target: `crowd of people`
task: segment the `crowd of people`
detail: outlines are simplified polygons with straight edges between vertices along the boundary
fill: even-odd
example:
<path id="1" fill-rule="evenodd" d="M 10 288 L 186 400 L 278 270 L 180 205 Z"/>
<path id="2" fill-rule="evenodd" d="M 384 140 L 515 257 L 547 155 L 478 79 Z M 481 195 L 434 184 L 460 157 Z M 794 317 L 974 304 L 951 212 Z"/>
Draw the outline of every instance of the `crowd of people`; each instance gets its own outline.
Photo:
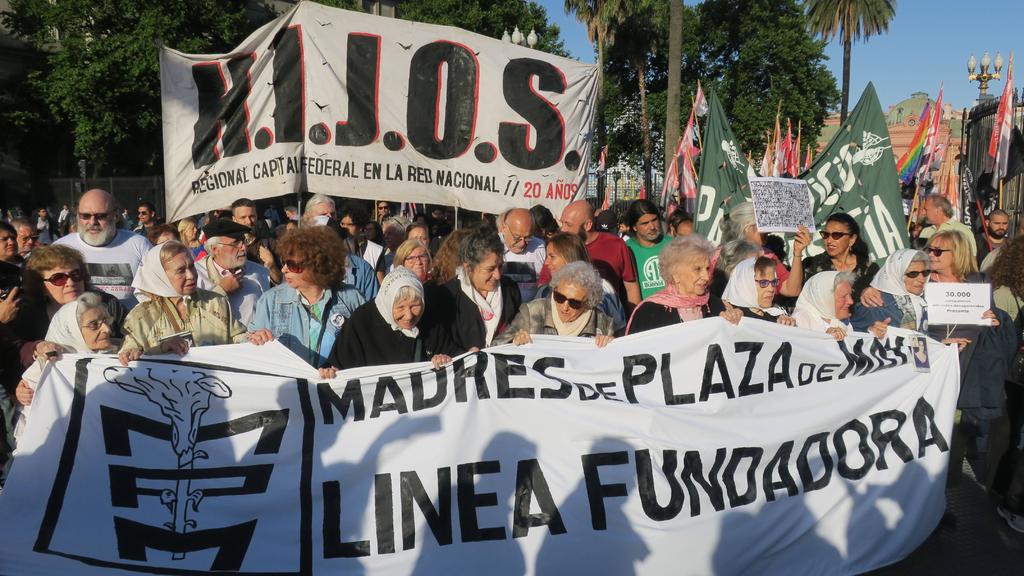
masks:
<path id="1" fill-rule="evenodd" d="M 722 221 L 722 241 L 716 246 L 694 231 L 693 219 L 680 209 L 667 216 L 652 201 L 636 200 L 621 214 L 598 212 L 586 201 L 572 202 L 557 216 L 541 206 L 486 216 L 472 226 L 454 227 L 445 208 L 403 217 L 387 202 L 373 202 L 371 215 L 355 200 L 339 206 L 331 196 L 312 195 L 301 214 L 297 207 L 270 208 L 260 216 L 253 201 L 240 198 L 224 209 L 166 225 L 149 202 L 138 205 L 136 222 L 128 220 L 108 192 L 96 189 L 84 193 L 76 208 L 51 221 L 42 209 L 35 224 L 22 219 L 0 222 L 0 379 L 8 451 L 14 446 L 27 417 L 42 366 L 65 353 L 111 353 L 124 365 L 154 354 L 185 354 L 191 347 L 246 342 L 259 346 L 277 340 L 328 379 L 342 369 L 428 360 L 439 368 L 457 355 L 500 344 L 529 345 L 540 335 L 584 337 L 600 349 L 621 336 L 719 316 L 731 323 L 763 321 L 825 333 L 841 341 L 854 329 L 882 339 L 895 330 L 926 334 L 959 350 L 962 385 L 953 451 L 988 471 L 992 489 L 1005 497 L 998 511 L 1016 531 L 1024 531 L 1024 461 L 1020 449 L 1024 402 L 1020 340 L 1024 301 L 1024 236 L 1008 237 L 1008 214 L 993 210 L 979 235 L 952 218 L 953 208 L 940 196 L 927 197 L 923 209 L 930 226 L 919 232 L 920 247 L 898 250 L 880 263 L 873 258 L 854 217 L 837 211 L 818 224 L 823 251 L 809 256 L 813 235 L 803 227 L 788 240 L 758 231 L 751 202 L 734 206 Z M 987 325 L 944 326 L 928 322 L 927 282 L 990 283 L 994 298 Z M 955 457 L 950 478 L 958 471 Z"/>

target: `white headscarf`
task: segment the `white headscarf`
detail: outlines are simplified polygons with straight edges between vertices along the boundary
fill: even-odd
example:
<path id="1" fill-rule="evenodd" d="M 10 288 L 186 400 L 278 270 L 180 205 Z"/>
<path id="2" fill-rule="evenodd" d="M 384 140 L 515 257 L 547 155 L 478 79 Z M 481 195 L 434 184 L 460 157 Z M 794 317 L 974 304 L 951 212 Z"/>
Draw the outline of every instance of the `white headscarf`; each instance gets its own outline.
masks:
<path id="1" fill-rule="evenodd" d="M 835 280 L 839 272 L 834 271 L 818 272 L 805 282 L 796 304 L 792 315 L 799 327 L 807 328 L 818 331 L 823 331 L 833 327 L 844 327 L 843 323 L 835 317 Z"/>
<path id="2" fill-rule="evenodd" d="M 906 271 L 916 254 L 924 254 L 914 249 L 900 249 L 889 255 L 884 266 L 880 269 L 871 282 L 870 285 L 882 292 L 892 295 L 898 301 L 908 299 L 914 310 L 918 323 L 921 323 L 925 301 L 921 296 L 913 294 L 906 290 L 904 277 Z M 924 262 L 928 262 L 927 258 Z"/>
<path id="3" fill-rule="evenodd" d="M 142 264 L 138 269 L 132 283 L 132 287 L 158 297 L 167 297 L 171 298 L 181 296 L 172 286 L 161 261 L 161 251 L 164 244 L 159 244 L 149 249 L 145 256 Z"/>
<path id="4" fill-rule="evenodd" d="M 742 261 L 735 266 L 731 274 L 722 298 L 733 306 L 760 310 L 772 316 L 780 316 L 786 314 L 782 308 L 773 306 L 768 308 L 762 308 L 758 303 L 758 299 L 755 276 L 755 268 L 756 256 Z"/>
<path id="5" fill-rule="evenodd" d="M 406 268 L 400 266 L 395 268 L 385 277 L 375 298 L 375 304 L 379 313 L 394 331 L 400 331 L 407 336 L 414 338 L 418 336 L 418 326 L 410 329 L 404 329 L 395 322 L 393 315 L 393 307 L 401 289 L 407 286 L 412 288 L 423 302 L 424 293 L 422 284 L 413 272 Z"/>
<path id="6" fill-rule="evenodd" d="M 65 352 L 86 354 L 95 352 L 87 345 L 82 334 L 78 318 L 78 312 L 80 303 L 77 299 L 62 306 L 51 320 L 44 340 L 63 346 Z M 111 349 L 117 348 L 112 345 Z"/>

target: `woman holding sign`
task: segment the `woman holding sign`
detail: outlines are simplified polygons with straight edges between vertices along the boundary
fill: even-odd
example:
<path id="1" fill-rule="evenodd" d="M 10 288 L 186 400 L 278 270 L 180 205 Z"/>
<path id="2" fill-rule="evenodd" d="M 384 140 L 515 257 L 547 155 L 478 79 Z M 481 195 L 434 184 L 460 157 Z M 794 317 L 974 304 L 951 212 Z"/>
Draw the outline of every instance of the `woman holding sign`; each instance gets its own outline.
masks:
<path id="1" fill-rule="evenodd" d="M 789 326 L 796 326 L 795 320 L 786 314 L 785 310 L 773 305 L 779 281 L 776 272 L 775 261 L 764 256 L 742 260 L 734 267 L 722 299 L 741 311 L 745 317 L 755 318 Z"/>
<path id="2" fill-rule="evenodd" d="M 808 230 L 801 226 L 794 239 L 792 262 L 792 268 L 788 269 L 775 255 L 768 251 L 761 249 L 761 255 L 776 260 L 776 271 L 779 281 L 777 292 L 783 296 L 796 297 L 800 294 L 804 280 L 803 263 L 801 259 L 803 252 L 812 241 Z M 737 239 L 747 240 L 759 247 L 763 247 L 763 237 L 757 226 L 753 202 L 747 201 L 739 204 L 726 215 L 722 223 L 722 232 L 721 245 Z"/>
<path id="3" fill-rule="evenodd" d="M 744 314 L 738 309 L 727 309 L 720 298 L 709 293 L 711 259 L 715 251 L 714 245 L 696 234 L 682 237 L 677 237 L 664 247 L 659 256 L 660 272 L 666 283 L 665 288 L 644 300 L 634 310 L 625 332 L 630 334 L 710 317 L 720 316 L 735 324 L 739 322 Z"/>

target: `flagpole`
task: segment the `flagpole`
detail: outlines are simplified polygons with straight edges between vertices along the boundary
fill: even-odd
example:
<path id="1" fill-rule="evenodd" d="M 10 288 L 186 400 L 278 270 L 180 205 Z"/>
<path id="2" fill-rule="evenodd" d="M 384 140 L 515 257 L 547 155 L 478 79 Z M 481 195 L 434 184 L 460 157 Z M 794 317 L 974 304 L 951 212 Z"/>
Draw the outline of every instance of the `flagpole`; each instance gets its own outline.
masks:
<path id="1" fill-rule="evenodd" d="M 698 145 L 701 150 L 703 150 L 703 146 L 702 139 L 700 131 L 699 122 L 699 117 L 696 112 L 695 105 L 695 100 L 693 95 L 691 93 L 691 108 L 694 112 L 694 120 L 695 130 L 698 141 Z M 691 162 L 692 165 L 692 159 Z"/>

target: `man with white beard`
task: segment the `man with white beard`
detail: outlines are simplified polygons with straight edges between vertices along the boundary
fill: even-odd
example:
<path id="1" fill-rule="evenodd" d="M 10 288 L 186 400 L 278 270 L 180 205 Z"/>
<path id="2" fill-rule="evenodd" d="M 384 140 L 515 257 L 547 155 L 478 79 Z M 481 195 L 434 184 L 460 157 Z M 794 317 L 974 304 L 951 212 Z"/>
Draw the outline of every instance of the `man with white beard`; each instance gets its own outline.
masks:
<path id="1" fill-rule="evenodd" d="M 145 237 L 126 230 L 117 230 L 116 223 L 114 199 L 108 192 L 100 189 L 92 189 L 83 194 L 78 204 L 77 219 L 77 232 L 62 237 L 54 243 L 71 247 L 82 253 L 93 286 L 118 298 L 128 311 L 137 304 L 131 284 L 135 275 L 151 245 Z"/>

